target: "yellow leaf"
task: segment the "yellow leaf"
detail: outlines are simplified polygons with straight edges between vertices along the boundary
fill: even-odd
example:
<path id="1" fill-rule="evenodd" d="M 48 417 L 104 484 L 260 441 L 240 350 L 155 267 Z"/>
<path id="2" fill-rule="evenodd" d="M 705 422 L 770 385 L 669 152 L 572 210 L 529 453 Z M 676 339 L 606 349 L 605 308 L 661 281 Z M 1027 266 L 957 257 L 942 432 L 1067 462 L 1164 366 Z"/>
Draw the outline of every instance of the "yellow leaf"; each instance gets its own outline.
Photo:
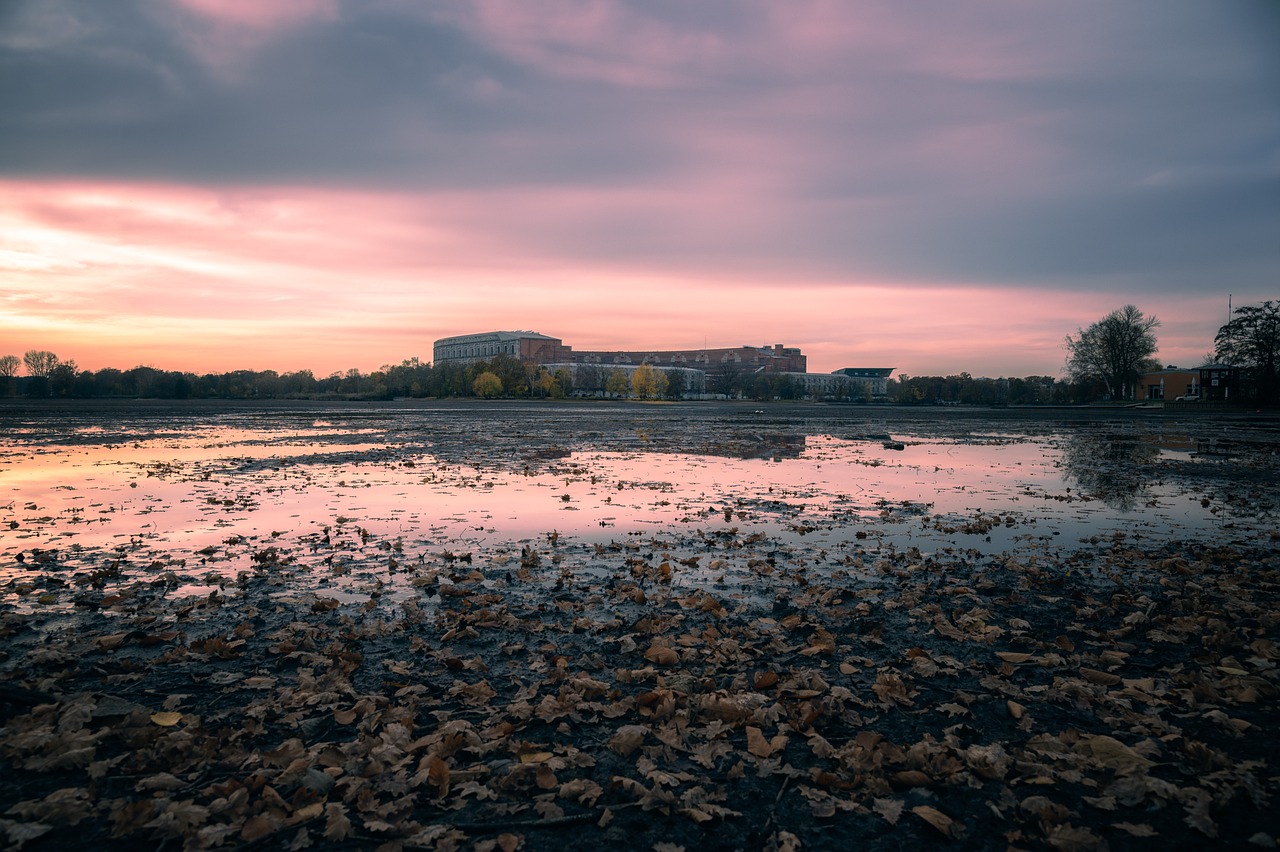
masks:
<path id="1" fill-rule="evenodd" d="M 177 712 L 157 712 L 150 715 L 150 720 L 157 725 L 167 727 L 176 726 L 182 718 L 182 714 Z"/>

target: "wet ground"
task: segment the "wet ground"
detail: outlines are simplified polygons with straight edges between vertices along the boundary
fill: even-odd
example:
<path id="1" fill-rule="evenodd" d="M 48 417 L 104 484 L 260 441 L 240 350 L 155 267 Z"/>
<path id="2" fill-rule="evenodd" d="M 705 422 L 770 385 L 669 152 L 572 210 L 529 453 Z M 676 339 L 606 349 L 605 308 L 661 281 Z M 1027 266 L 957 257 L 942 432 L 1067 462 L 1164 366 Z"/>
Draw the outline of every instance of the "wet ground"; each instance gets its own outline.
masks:
<path id="1" fill-rule="evenodd" d="M 14 770 L 0 787 L 1 823 L 12 844 L 45 849 L 88 835 L 99 845 L 217 847 L 591 848 L 624 841 L 645 848 L 895 848 L 937 838 L 970 848 L 1128 848 L 1264 844 L 1277 835 L 1268 806 L 1276 791 L 1276 563 L 1280 422 L 1257 415 L 1169 416 L 1153 410 L 900 409 L 857 406 L 514 404 L 469 402 L 368 405 L 125 404 L 0 407 L 0 711 L 8 709 L 0 753 Z"/>

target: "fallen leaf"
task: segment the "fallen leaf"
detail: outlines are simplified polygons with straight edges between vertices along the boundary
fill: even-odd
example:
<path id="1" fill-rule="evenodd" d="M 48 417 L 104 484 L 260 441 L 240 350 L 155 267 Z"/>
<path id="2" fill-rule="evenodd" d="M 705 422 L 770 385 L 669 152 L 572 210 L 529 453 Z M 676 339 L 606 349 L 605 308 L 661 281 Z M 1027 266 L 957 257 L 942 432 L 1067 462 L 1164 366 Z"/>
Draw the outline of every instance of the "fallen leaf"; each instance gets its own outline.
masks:
<path id="1" fill-rule="evenodd" d="M 1155 837 L 1157 834 L 1153 827 L 1147 824 L 1136 824 L 1125 822 L 1113 823 L 1112 827 L 1123 831 L 1135 837 Z"/>
<path id="2" fill-rule="evenodd" d="M 150 718 L 151 722 L 157 725 L 165 727 L 176 726 L 180 721 L 183 714 L 176 712 L 158 712 L 151 714 Z"/>
<path id="3" fill-rule="evenodd" d="M 1009 663 L 1016 664 L 1024 663 L 1030 660 L 1033 655 L 1029 653 L 1017 652 L 996 652 L 996 656 L 1002 660 Z"/>
<path id="4" fill-rule="evenodd" d="M 951 837 L 956 837 L 957 825 L 953 819 L 935 808 L 925 805 L 920 805 L 912 808 L 912 812 L 926 821 L 944 836 Z"/>
<path id="5" fill-rule="evenodd" d="M 670 647 L 658 645 L 651 645 L 644 653 L 644 658 L 649 661 L 659 665 L 665 665 L 670 666 L 678 664 L 679 657 L 676 651 Z"/>
<path id="6" fill-rule="evenodd" d="M 1135 768 L 1146 768 L 1155 764 L 1114 738 L 1104 735 L 1097 735 L 1088 738 L 1087 745 L 1093 755 L 1103 766 L 1116 771 Z"/>
<path id="7" fill-rule="evenodd" d="M 619 728 L 608 743 L 609 747 L 624 757 L 628 756 L 638 748 L 643 743 L 648 730 L 645 726 L 635 725 L 624 725 Z"/>
<path id="8" fill-rule="evenodd" d="M 873 800 L 873 810 L 883 818 L 891 825 L 896 825 L 899 820 L 904 809 L 904 801 L 896 799 L 889 799 L 877 798 Z"/>

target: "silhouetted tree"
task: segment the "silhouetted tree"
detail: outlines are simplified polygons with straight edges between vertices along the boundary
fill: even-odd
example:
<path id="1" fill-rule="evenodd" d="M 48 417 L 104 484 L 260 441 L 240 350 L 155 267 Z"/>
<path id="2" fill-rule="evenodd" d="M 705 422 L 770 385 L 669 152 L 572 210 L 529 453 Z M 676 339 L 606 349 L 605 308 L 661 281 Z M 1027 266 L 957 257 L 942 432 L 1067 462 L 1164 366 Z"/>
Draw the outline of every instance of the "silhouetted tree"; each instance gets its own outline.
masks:
<path id="1" fill-rule="evenodd" d="M 15 355 L 5 355 L 0 357 L 0 395 L 13 396 L 16 392 L 16 378 L 22 361 Z"/>
<path id="2" fill-rule="evenodd" d="M 1280 403 L 1280 303 L 1268 300 L 1257 306 L 1243 306 L 1234 310 L 1235 317 L 1219 329 L 1215 339 L 1215 359 L 1229 365 L 1244 368 L 1247 380 L 1256 392 L 1259 401 L 1268 404 Z"/>
<path id="3" fill-rule="evenodd" d="M 1079 329 L 1076 336 L 1067 335 L 1065 345 L 1068 351 L 1067 371 L 1074 380 L 1081 381 L 1091 378 L 1101 379 L 1115 400 L 1129 397 L 1139 374 L 1155 366 L 1152 357 L 1158 350 L 1154 329 L 1161 324 L 1155 316 L 1148 317 L 1132 304 L 1112 312 L 1086 329 Z"/>

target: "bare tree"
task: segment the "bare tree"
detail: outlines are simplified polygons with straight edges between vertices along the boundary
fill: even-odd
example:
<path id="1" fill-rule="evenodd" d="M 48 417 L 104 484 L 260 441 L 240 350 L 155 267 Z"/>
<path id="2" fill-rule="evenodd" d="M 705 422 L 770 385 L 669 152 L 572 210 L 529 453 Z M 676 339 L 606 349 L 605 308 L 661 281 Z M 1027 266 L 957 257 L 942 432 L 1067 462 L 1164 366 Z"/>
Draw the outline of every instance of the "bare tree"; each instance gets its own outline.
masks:
<path id="1" fill-rule="evenodd" d="M 1068 355 L 1066 369 L 1073 381 L 1080 382 L 1095 379 L 1102 381 L 1115 399 L 1127 398 L 1135 384 L 1140 372 L 1153 366 L 1152 357 L 1158 350 L 1154 329 L 1161 324 L 1155 316 L 1148 317 L 1132 304 L 1112 312 L 1086 329 L 1079 329 L 1075 337 L 1068 335 L 1065 340 Z"/>
<path id="2" fill-rule="evenodd" d="M 23 358 L 28 374 L 33 377 L 49 379 L 60 363 L 60 359 L 52 352 L 40 350 L 30 350 L 25 353 Z"/>
<path id="3" fill-rule="evenodd" d="M 5 355 L 0 357 L 0 378 L 15 378 L 22 362 L 17 355 Z"/>

